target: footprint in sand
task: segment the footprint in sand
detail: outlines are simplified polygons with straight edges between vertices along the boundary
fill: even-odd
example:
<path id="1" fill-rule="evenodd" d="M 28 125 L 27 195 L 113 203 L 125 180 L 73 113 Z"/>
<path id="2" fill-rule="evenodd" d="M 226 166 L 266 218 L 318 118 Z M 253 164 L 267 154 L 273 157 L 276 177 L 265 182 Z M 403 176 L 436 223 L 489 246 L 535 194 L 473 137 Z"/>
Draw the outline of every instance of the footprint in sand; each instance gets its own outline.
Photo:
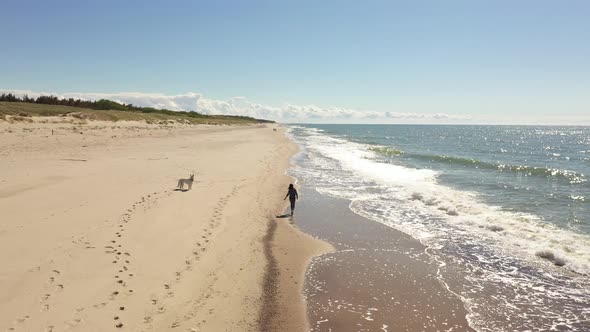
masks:
<path id="1" fill-rule="evenodd" d="M 79 325 L 82 321 L 82 319 L 80 318 L 75 318 L 75 319 L 68 321 L 67 324 L 71 327 L 73 327 Z"/>
<path id="2" fill-rule="evenodd" d="M 98 304 L 92 305 L 92 307 L 97 309 L 103 307 L 104 307 L 108 304 L 105 302 L 103 302 Z"/>

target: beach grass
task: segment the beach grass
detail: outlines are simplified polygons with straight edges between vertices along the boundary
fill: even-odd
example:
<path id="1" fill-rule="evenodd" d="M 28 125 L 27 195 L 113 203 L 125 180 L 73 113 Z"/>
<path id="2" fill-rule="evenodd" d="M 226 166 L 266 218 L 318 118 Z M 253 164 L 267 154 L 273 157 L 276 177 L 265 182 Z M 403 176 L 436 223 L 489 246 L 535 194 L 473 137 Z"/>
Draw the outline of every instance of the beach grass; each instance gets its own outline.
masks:
<path id="1" fill-rule="evenodd" d="M 0 102 L 0 119 L 9 119 L 12 121 L 27 121 L 30 117 L 59 116 L 71 116 L 77 118 L 91 120 L 114 121 L 144 121 L 148 123 L 170 123 L 201 124 L 224 125 L 239 125 L 259 123 L 269 121 L 240 116 L 214 115 L 207 115 L 196 113 L 189 113 L 185 112 L 176 114 L 169 112 L 164 113 L 152 112 L 147 113 L 136 111 L 104 110 L 97 110 L 67 106 L 57 105 L 52 105 L 18 102 Z"/>

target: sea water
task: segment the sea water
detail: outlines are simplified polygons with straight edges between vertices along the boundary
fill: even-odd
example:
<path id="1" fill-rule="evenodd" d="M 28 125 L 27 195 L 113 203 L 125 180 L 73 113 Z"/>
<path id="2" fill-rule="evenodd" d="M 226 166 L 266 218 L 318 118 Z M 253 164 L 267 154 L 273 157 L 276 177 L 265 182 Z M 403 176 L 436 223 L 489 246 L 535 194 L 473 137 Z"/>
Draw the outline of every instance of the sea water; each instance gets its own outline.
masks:
<path id="1" fill-rule="evenodd" d="M 590 331 L 590 127 L 374 125 L 291 125 L 287 134 L 302 147 L 291 173 L 322 194 L 350 200 L 350 209 L 359 215 L 402 231 L 414 237 L 427 247 L 426 252 L 438 266 L 438 279 L 454 294 L 462 300 L 468 312 L 469 325 L 481 331 L 536 331 L 545 330 Z"/>

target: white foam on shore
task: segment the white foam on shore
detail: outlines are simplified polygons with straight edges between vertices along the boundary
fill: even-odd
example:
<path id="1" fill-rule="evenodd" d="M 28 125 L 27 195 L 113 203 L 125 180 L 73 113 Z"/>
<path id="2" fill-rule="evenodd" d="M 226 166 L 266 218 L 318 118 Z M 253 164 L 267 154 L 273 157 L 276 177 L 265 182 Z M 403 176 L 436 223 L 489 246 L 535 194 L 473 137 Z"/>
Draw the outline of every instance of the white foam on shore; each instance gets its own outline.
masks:
<path id="1" fill-rule="evenodd" d="M 539 261 L 538 252 L 548 251 L 565 262 L 565 268 L 578 273 L 590 274 L 590 236 L 561 228 L 546 222 L 537 216 L 529 214 L 504 211 L 499 207 L 487 205 L 479 200 L 476 193 L 457 190 L 438 184 L 436 178 L 439 173 L 426 169 L 415 169 L 377 161 L 378 157 L 368 146 L 325 135 L 318 130 L 307 129 L 306 150 L 312 153 L 317 153 L 329 159 L 316 159 L 318 168 L 328 170 L 338 168 L 351 173 L 352 178 L 337 178 L 327 172 L 323 175 L 327 186 L 318 186 L 318 190 L 330 195 L 354 201 L 353 209 L 372 219 L 377 218 L 390 226 L 397 228 L 427 242 L 427 238 L 444 237 L 451 229 L 446 228 L 435 230 L 422 220 L 411 218 L 414 222 L 408 222 L 409 218 L 400 218 L 400 212 L 411 210 L 439 218 L 459 232 L 466 232 L 472 237 L 476 237 L 513 254 L 526 259 Z M 368 186 L 382 186 L 379 191 L 363 190 Z M 330 159 L 336 162 L 329 166 Z"/>

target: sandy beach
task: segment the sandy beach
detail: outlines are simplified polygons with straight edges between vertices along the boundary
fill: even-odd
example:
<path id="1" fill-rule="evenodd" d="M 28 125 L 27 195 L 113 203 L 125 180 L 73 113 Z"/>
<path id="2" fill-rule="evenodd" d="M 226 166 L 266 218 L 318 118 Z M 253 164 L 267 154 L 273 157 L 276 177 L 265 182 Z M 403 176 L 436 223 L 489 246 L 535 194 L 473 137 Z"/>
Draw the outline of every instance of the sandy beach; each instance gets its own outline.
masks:
<path id="1" fill-rule="evenodd" d="M 289 220 L 273 218 L 286 208 L 283 198 L 291 179 L 285 175 L 289 158 L 297 149 L 274 125 L 234 126 L 151 125 L 137 122 L 107 122 L 48 118 L 16 123 L 0 122 L 0 264 L 0 330 L 15 331 L 226 331 L 307 330 L 301 294 L 304 272 L 310 257 L 330 250 L 331 246 L 303 234 L 289 224 Z M 191 173 L 196 175 L 191 191 L 177 191 L 178 178 L 187 178 Z"/>

